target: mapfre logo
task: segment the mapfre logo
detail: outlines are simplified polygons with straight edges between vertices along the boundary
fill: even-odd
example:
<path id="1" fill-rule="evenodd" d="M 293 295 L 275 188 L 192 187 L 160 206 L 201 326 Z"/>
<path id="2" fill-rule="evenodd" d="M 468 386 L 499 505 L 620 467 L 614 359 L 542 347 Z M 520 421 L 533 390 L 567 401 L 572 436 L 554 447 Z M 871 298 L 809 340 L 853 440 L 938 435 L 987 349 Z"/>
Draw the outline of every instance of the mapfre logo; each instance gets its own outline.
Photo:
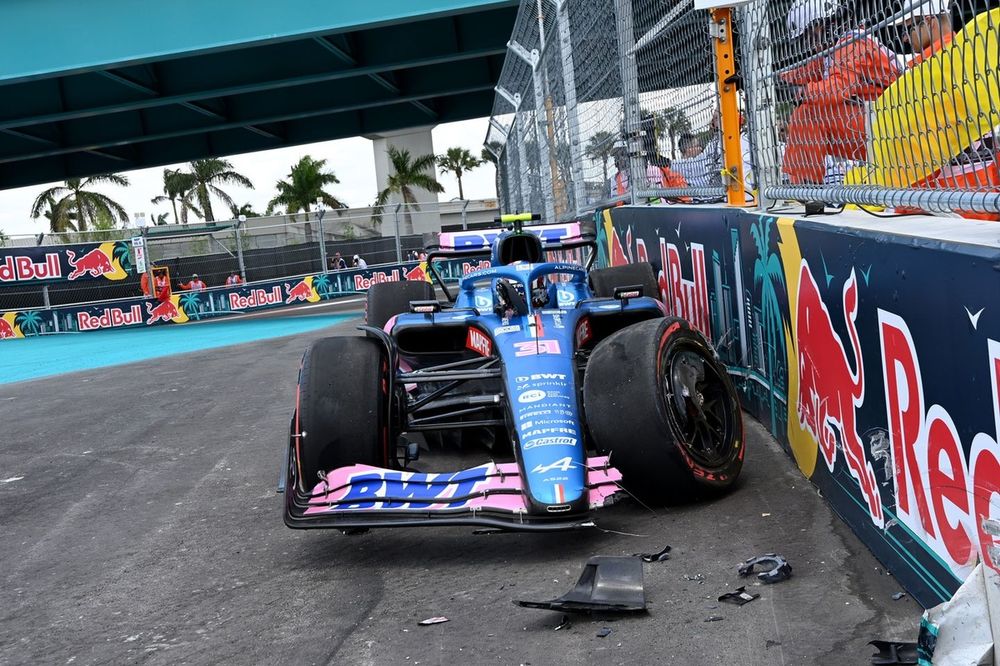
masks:
<path id="1" fill-rule="evenodd" d="M 466 345 L 467 348 L 480 354 L 480 355 L 488 357 L 492 355 L 492 343 L 488 336 L 477 328 L 470 327 L 468 330 Z"/>

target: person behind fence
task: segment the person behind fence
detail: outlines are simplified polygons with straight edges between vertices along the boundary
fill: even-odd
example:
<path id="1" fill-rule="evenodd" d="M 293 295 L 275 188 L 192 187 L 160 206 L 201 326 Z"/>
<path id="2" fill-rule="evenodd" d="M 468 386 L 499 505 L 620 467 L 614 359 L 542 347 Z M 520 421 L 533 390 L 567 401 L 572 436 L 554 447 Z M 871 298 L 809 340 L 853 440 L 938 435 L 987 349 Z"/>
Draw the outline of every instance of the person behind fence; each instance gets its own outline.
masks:
<path id="1" fill-rule="evenodd" d="M 679 145 L 683 157 L 672 162 L 672 169 L 687 181 L 687 186 L 701 188 L 719 188 L 726 187 L 721 178 L 724 168 L 723 149 L 720 130 L 721 121 L 718 109 L 716 109 L 710 119 L 709 126 L 710 137 L 703 147 L 698 138 L 690 134 L 681 135 Z M 744 188 L 752 191 L 755 183 L 750 143 L 741 114 L 740 123 L 740 138 Z M 699 202 L 705 202 L 709 199 L 695 199 Z"/>
<path id="2" fill-rule="evenodd" d="M 979 191 L 1000 191 L 1000 170 L 998 166 L 998 152 L 1000 143 L 997 139 L 998 128 L 994 127 L 990 132 L 974 141 L 938 170 L 910 186 L 919 189 L 941 189 Z M 914 56 L 907 62 L 907 68 L 911 70 L 950 47 L 955 37 L 952 22 L 952 0 L 924 0 L 896 18 L 893 23 L 900 31 L 900 39 L 911 47 Z M 981 220 L 1000 221 L 1000 214 L 957 210 L 962 217 Z M 947 104 L 952 110 L 960 104 L 947 100 L 947 94 L 954 91 L 942 91 L 942 95 L 933 100 L 935 108 Z M 896 212 L 907 213 L 921 212 L 916 209 L 896 207 Z M 965 54 L 955 53 L 954 58 L 962 58 Z"/>
<path id="3" fill-rule="evenodd" d="M 353 257 L 353 261 L 352 266 L 358 268 L 367 268 L 368 266 L 367 262 L 362 258 L 358 255 L 356 253 Z"/>
<path id="4" fill-rule="evenodd" d="M 228 286 L 238 286 L 244 282 L 239 272 L 234 272 L 226 278 L 225 285 Z"/>
<path id="5" fill-rule="evenodd" d="M 183 290 L 198 291 L 204 291 L 207 287 L 205 282 L 201 280 L 198 274 L 194 272 L 189 282 L 180 284 L 180 288 Z"/>
<path id="6" fill-rule="evenodd" d="M 872 36 L 865 33 L 860 21 L 847 19 L 849 3 L 841 5 L 831 0 L 797 0 L 791 6 L 787 19 L 788 36 L 791 40 L 801 42 L 808 55 L 804 62 L 780 75 L 784 82 L 796 87 L 797 105 L 787 121 L 787 142 L 782 168 L 792 184 L 822 184 L 827 181 L 842 182 L 847 168 L 867 160 L 866 103 L 875 100 L 901 73 L 894 53 Z"/>
<path id="7" fill-rule="evenodd" d="M 333 256 L 328 261 L 330 270 L 342 270 L 347 268 L 347 263 L 343 258 L 340 252 L 335 252 Z"/>

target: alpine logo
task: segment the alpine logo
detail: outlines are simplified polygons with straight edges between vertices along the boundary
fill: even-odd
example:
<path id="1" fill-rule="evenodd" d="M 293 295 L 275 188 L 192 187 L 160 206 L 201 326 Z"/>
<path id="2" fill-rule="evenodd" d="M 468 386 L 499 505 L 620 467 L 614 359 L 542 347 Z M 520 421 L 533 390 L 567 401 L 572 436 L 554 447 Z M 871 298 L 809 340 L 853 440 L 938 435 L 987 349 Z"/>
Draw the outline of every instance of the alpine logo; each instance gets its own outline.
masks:
<path id="1" fill-rule="evenodd" d="M 565 457 L 546 465 L 538 464 L 532 471 L 532 473 L 541 474 L 556 470 L 566 472 L 570 470 L 575 464 L 572 457 Z"/>

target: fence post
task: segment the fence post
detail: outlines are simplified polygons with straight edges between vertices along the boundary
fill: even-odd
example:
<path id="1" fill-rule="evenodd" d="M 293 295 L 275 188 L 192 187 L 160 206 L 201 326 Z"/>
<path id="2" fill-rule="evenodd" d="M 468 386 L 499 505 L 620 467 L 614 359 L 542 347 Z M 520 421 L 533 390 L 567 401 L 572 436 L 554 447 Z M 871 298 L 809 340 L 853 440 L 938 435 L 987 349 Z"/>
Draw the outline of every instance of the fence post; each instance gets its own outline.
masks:
<path id="1" fill-rule="evenodd" d="M 551 0 L 556 3 L 557 17 L 557 30 L 560 43 L 561 62 L 565 103 L 569 135 L 571 158 L 571 172 L 575 214 L 579 215 L 586 198 L 585 184 L 581 167 L 584 159 L 579 130 L 579 111 L 577 105 L 574 61 L 573 60 L 572 39 L 568 11 L 568 0 Z"/>
<path id="2" fill-rule="evenodd" d="M 328 269 L 324 223 L 325 209 L 322 205 L 317 208 L 317 215 L 319 228 L 320 244 L 319 244 L 321 264 L 321 271 L 325 273 Z"/>
<path id="3" fill-rule="evenodd" d="M 520 209 L 516 212 L 531 212 L 531 200 L 532 186 L 530 176 L 529 162 L 527 154 L 526 137 L 522 123 L 515 121 L 516 129 L 516 139 L 519 154 L 521 186 L 520 191 Z"/>
<path id="4" fill-rule="evenodd" d="M 615 0 L 616 29 L 622 82 L 623 105 L 626 143 L 628 147 L 629 165 L 629 203 L 636 204 L 636 191 L 645 187 L 645 164 L 642 152 L 640 107 L 637 63 L 633 48 L 635 43 L 632 4 L 632 0 Z"/>
<path id="5" fill-rule="evenodd" d="M 770 159 L 766 165 L 760 155 L 778 155 L 778 148 L 775 80 L 770 76 L 759 76 L 760 72 L 773 72 L 772 51 L 769 22 L 765 19 L 756 24 L 754 30 L 740 30 L 741 40 L 741 67 L 750 120 L 751 156 L 749 163 L 753 166 L 757 190 L 756 203 L 759 208 L 768 208 L 772 202 L 764 197 L 765 189 L 781 184 L 780 165 L 776 162 L 772 165 Z M 740 12 L 742 27 L 751 25 L 750 7 L 741 7 Z"/>
<path id="6" fill-rule="evenodd" d="M 555 218 L 553 183 L 553 176 L 548 148 L 547 123 L 544 119 L 545 98 L 541 71 L 539 49 L 534 49 L 530 52 L 514 40 L 508 42 L 508 50 L 522 60 L 532 69 L 532 89 L 534 101 L 534 108 L 532 112 L 535 135 L 535 145 L 538 152 L 538 168 L 542 179 L 541 190 L 546 220 L 551 221 Z M 539 44 L 543 49 L 545 44 Z"/>
<path id="7" fill-rule="evenodd" d="M 399 214 L 400 209 L 403 204 L 398 202 L 394 212 L 395 226 L 395 245 L 396 249 L 397 263 L 402 263 L 401 241 L 400 237 Z"/>
<path id="8" fill-rule="evenodd" d="M 467 209 L 469 202 L 468 200 L 463 200 L 463 203 L 461 213 L 462 226 L 463 230 L 467 230 L 468 226 L 467 225 Z"/>
<path id="9" fill-rule="evenodd" d="M 734 38 L 731 7 L 711 9 L 710 32 L 714 43 L 716 74 L 716 82 L 719 94 L 724 168 L 726 172 L 724 176 L 727 193 L 727 204 L 734 206 L 746 206 L 746 198 L 740 130 L 740 114 L 735 80 L 736 74 L 735 51 L 733 44 Z"/>
<path id="10" fill-rule="evenodd" d="M 245 222 L 246 218 L 244 215 L 240 215 L 234 230 L 235 242 L 237 250 L 237 256 L 241 279 L 245 284 L 247 280 L 242 243 L 242 226 Z"/>

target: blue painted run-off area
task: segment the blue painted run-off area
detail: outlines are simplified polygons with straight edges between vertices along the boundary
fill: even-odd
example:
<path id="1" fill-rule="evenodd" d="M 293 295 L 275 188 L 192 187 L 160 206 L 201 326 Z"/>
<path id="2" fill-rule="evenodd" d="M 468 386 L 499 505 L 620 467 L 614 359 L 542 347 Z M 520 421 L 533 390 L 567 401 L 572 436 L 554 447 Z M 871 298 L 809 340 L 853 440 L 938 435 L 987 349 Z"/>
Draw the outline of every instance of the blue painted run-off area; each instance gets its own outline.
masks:
<path id="1" fill-rule="evenodd" d="M 356 318 L 357 313 L 319 316 L 258 319 L 190 325 L 166 326 L 143 329 L 108 330 L 83 334 L 65 334 L 0 341 L 0 384 L 40 378 L 64 373 L 105 367 L 156 358 L 314 331 Z"/>

